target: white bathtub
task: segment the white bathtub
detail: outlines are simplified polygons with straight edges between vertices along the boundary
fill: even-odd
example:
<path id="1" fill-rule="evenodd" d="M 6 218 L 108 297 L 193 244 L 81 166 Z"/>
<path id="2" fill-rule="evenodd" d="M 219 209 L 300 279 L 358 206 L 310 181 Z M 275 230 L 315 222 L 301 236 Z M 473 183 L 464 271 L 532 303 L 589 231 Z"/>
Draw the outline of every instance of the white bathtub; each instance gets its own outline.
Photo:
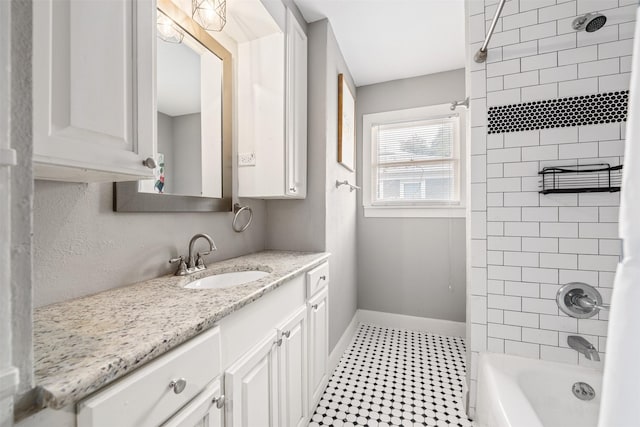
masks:
<path id="1" fill-rule="evenodd" d="M 602 385 L 602 373 L 596 370 L 572 365 L 499 354 L 486 353 L 480 355 L 476 411 L 476 427 L 597 427 L 598 415 Z M 585 382 L 595 389 L 595 399 L 588 401 L 579 400 L 572 392 L 572 385 L 577 382 Z"/>

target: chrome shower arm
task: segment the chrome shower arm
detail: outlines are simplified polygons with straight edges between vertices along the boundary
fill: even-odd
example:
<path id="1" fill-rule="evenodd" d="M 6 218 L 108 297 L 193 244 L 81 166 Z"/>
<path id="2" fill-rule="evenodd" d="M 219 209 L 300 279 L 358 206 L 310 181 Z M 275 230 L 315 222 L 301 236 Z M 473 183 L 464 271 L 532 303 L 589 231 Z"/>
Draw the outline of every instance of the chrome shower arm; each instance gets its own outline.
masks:
<path id="1" fill-rule="evenodd" d="M 474 56 L 474 62 L 481 63 L 486 61 L 488 45 L 495 29 L 496 25 L 504 6 L 506 0 L 500 0 L 487 34 L 484 42 L 482 46 Z"/>

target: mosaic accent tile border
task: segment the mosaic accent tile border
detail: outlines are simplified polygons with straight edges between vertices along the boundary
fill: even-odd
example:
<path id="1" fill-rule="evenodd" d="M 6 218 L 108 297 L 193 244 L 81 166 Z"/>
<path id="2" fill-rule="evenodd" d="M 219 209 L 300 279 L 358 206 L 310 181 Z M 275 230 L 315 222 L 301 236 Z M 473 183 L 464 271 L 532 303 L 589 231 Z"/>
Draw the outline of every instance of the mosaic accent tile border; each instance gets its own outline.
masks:
<path id="1" fill-rule="evenodd" d="M 488 107 L 488 133 L 493 134 L 563 127 L 601 124 L 626 121 L 629 90 L 613 92 L 545 100 L 516 104 Z"/>

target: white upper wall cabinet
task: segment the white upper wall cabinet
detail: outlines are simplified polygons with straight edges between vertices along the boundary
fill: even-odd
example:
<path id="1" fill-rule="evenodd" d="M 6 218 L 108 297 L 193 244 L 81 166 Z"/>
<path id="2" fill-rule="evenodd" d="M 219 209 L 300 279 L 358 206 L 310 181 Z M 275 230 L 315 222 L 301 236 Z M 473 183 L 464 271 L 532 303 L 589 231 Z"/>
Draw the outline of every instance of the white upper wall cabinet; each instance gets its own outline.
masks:
<path id="1" fill-rule="evenodd" d="M 33 74 L 34 108 L 34 169 L 36 178 L 80 182 L 134 180 L 153 177 L 152 170 L 142 163 L 155 152 L 154 77 L 152 56 L 155 40 L 156 1 L 138 1 L 122 0 L 98 1 L 43 0 L 34 2 Z"/>
<path id="2" fill-rule="evenodd" d="M 286 176 L 287 184 L 285 191 L 287 196 L 302 198 L 306 197 L 307 153 L 307 37 L 291 10 L 287 10 L 286 73 L 286 98 L 285 102 L 286 108 L 286 151 L 287 155 L 286 166 Z"/>
<path id="3" fill-rule="evenodd" d="M 239 197 L 268 198 L 306 198 L 307 154 L 307 36 L 290 9 L 286 9 L 285 33 L 277 32 L 238 44 L 238 161 Z"/>

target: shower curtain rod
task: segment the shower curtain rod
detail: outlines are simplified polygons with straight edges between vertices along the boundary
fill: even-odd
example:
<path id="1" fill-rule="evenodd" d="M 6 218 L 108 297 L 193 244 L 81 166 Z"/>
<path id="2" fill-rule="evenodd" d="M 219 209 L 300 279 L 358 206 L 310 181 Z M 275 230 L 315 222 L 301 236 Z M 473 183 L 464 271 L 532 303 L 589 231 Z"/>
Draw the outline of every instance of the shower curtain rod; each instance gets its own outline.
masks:
<path id="1" fill-rule="evenodd" d="M 487 52 L 489 42 L 493 34 L 496 25 L 504 6 L 506 0 L 500 0 L 488 32 L 486 36 L 485 40 L 482 46 L 474 56 L 474 62 L 481 63 L 486 61 L 488 50 Z"/>

